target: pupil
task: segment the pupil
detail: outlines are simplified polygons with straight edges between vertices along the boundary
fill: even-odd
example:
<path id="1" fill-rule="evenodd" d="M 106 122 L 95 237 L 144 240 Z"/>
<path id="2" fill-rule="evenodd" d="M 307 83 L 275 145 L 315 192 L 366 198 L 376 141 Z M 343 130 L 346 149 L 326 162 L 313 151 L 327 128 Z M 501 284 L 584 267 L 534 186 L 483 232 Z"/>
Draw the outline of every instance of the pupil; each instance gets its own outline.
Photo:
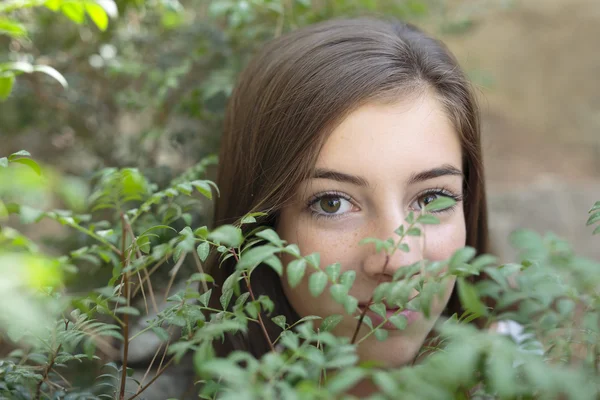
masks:
<path id="1" fill-rule="evenodd" d="M 321 200 L 321 206 L 323 210 L 324 211 L 328 213 L 334 213 L 339 210 L 341 205 L 341 201 L 337 198 L 326 198 Z"/>
<path id="2" fill-rule="evenodd" d="M 437 198 L 435 197 L 437 196 L 429 194 L 431 195 L 426 195 L 423 200 L 423 204 L 426 205 L 427 205 L 432 202 Z"/>

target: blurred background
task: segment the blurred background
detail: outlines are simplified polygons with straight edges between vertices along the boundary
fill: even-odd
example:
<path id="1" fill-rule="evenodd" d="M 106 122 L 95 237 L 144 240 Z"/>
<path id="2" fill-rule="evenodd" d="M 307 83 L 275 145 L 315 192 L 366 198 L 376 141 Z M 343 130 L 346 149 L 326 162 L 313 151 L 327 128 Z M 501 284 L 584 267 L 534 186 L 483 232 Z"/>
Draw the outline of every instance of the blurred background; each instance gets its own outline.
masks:
<path id="1" fill-rule="evenodd" d="M 64 90 L 54 79 L 42 74 L 19 75 L 11 96 L 0 104 L 0 157 L 25 148 L 36 159 L 66 174 L 88 178 L 103 167 L 138 167 L 157 184 L 164 184 L 205 157 L 217 153 L 224 107 L 237 75 L 250 56 L 267 40 L 298 27 L 329 18 L 360 15 L 392 16 L 413 22 L 448 44 L 477 88 L 483 119 L 483 137 L 493 250 L 506 262 L 515 257 L 507 238 L 511 231 L 523 227 L 542 232 L 551 231 L 569 241 L 580 255 L 600 259 L 600 246 L 585 224 L 588 209 L 600 198 L 600 63 L 600 2 L 596 0 L 115 0 L 118 12 L 103 33 L 92 24 L 75 24 L 64 15 L 39 8 L 20 10 L 15 17 L 29 29 L 29 38 L 11 38 L 0 34 L 0 61 L 24 61 L 52 66 L 64 75 L 70 86 Z M 70 234 L 53 221 L 21 229 L 34 239 L 52 238 L 48 249 L 70 247 Z M 190 377 L 184 364 L 160 379 L 150 398 L 164 398 L 178 395 L 168 392 Z M 153 345 L 142 342 L 130 350 L 140 366 L 153 354 Z M 199 215 L 200 220 L 209 220 L 209 215 Z"/>

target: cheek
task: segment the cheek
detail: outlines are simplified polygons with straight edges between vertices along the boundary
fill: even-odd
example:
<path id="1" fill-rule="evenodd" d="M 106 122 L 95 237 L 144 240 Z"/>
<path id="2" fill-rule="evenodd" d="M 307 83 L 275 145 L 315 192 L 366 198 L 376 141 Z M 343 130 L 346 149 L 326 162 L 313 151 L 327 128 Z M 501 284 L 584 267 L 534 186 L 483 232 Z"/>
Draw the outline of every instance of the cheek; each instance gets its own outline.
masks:
<path id="1" fill-rule="evenodd" d="M 443 260 L 449 258 L 457 250 L 465 246 L 466 242 L 466 230 L 463 212 L 460 212 L 459 215 L 453 215 L 451 221 L 438 225 L 430 225 L 426 230 L 426 240 L 427 246 L 425 251 L 424 258 L 434 261 Z"/>
<path id="2" fill-rule="evenodd" d="M 296 215 L 292 218 L 286 218 L 286 213 L 282 213 L 277 229 L 278 235 L 289 243 L 297 244 L 302 255 L 306 256 L 313 253 L 320 253 L 320 268 L 323 269 L 328 265 L 339 262 L 342 266 L 342 271 L 356 267 L 361 257 L 360 251 L 365 247 L 357 245 L 361 238 L 361 232 L 357 230 L 355 226 L 345 226 L 345 229 L 329 229 L 325 228 L 326 224 L 322 224 L 310 216 Z M 343 307 L 330 300 L 327 289 L 321 296 L 313 297 L 308 288 L 309 277 L 315 269 L 307 265 L 307 269 L 301 282 L 293 288 L 289 287 L 285 266 L 282 281 L 284 292 L 290 304 L 300 316 L 315 315 L 325 316 L 337 313 L 343 313 Z M 286 266 L 295 258 L 285 254 L 282 258 L 282 263 Z"/>
<path id="3" fill-rule="evenodd" d="M 320 257 L 320 264 L 321 268 L 336 262 L 341 263 L 343 267 L 352 265 L 352 260 L 356 260 L 356 254 L 359 250 L 358 242 L 362 239 L 361 234 L 353 222 L 346 224 L 342 227 L 336 225 L 335 228 L 326 228 L 327 224 L 317 220 L 308 215 L 297 216 L 294 218 L 287 218 L 286 214 L 282 213 L 280 223 L 276 229 L 281 238 L 285 240 L 289 243 L 297 244 L 302 255 L 308 255 L 314 253 L 319 253 Z"/>

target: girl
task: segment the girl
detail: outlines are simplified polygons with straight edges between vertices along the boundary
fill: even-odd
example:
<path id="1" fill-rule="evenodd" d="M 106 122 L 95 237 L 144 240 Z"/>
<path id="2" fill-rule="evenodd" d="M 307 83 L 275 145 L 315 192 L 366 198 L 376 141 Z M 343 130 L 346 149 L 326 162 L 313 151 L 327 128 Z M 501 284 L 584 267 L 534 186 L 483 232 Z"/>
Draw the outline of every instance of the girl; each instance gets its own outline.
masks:
<path id="1" fill-rule="evenodd" d="M 221 193 L 215 208 L 215 225 L 234 223 L 249 212 L 260 211 L 269 213 L 260 223 L 272 227 L 285 241 L 298 244 L 302 254 L 320 253 L 322 266 L 339 262 L 343 271 L 353 269 L 357 275 L 351 294 L 359 300 L 357 314 L 366 307 L 376 284 L 390 280 L 396 270 L 422 259 L 442 261 L 467 244 L 483 254 L 487 249 L 487 218 L 480 139 L 479 111 L 469 83 L 448 48 L 407 23 L 371 19 L 331 20 L 302 29 L 272 41 L 253 59 L 241 75 L 228 105 L 217 180 Z M 381 343 L 371 336 L 357 347 L 361 360 L 376 360 L 385 365 L 400 366 L 413 361 L 439 316 L 461 312 L 453 280 L 448 281 L 443 296 L 433 302 L 429 319 L 416 312 L 403 312 L 409 324 L 402 332 L 388 325 L 389 338 Z M 275 315 L 283 314 L 290 323 L 306 315 L 326 316 L 337 313 L 347 315 L 333 333 L 352 337 L 357 321 L 326 293 L 314 298 L 308 291 L 308 274 L 294 289 L 270 268 L 258 268 L 251 277 L 254 294 L 265 294 L 275 302 Z M 424 227 L 424 243 L 409 237 L 410 252 L 396 252 L 388 261 L 371 246 L 358 245 L 363 237 L 390 238 L 411 211 L 417 213 L 434 200 L 444 197 L 453 198 L 455 205 L 435 213 L 441 223 Z M 270 350 L 260 326 L 251 323 L 248 335 L 229 338 L 218 350 L 222 356 L 236 348 L 248 351 L 258 358 Z M 236 267 L 231 257 L 218 268 L 218 260 L 214 260 L 210 273 L 215 277 L 217 290 Z M 280 329 L 264 317 L 269 337 L 276 338 Z"/>

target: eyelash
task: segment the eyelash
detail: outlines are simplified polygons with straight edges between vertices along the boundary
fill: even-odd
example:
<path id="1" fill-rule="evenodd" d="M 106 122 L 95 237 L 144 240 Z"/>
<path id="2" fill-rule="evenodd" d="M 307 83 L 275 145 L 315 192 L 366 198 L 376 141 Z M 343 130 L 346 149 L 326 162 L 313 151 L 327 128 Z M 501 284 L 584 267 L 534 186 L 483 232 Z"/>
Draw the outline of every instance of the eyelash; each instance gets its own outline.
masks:
<path id="1" fill-rule="evenodd" d="M 345 214 L 330 215 L 317 212 L 312 209 L 312 206 L 324 198 L 328 197 L 333 198 L 340 198 L 350 202 L 352 202 L 352 198 L 344 193 L 336 191 L 325 192 L 317 193 L 308 200 L 307 204 L 307 208 L 315 219 L 325 218 L 326 219 L 333 220 L 341 218 L 345 216 Z M 443 187 L 436 187 L 438 188 L 429 189 L 422 192 L 417 196 L 415 200 L 420 200 L 424 197 L 430 195 L 436 195 L 440 197 L 447 197 L 452 199 L 456 202 L 454 205 L 445 209 L 430 212 L 433 214 L 449 213 L 455 210 L 456 206 L 462 201 L 462 195 L 453 193 L 453 192 Z"/>

